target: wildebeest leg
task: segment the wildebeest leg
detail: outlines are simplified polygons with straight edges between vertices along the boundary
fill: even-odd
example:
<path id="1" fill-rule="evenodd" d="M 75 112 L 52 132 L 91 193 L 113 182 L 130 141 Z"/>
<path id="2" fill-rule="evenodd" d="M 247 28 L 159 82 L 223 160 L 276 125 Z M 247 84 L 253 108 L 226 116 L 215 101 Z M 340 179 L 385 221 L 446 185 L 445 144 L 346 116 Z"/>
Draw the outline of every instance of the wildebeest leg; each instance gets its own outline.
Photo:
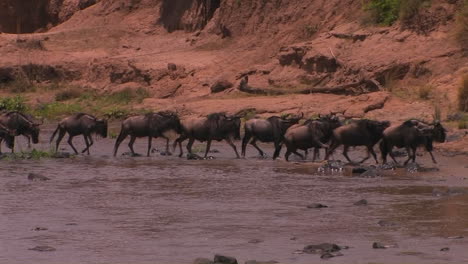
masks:
<path id="1" fill-rule="evenodd" d="M 225 139 L 228 144 L 233 148 L 238 159 L 239 158 L 241 157 L 239 155 L 237 149 L 235 145 L 232 141 L 231 138 L 227 138 Z"/>
<path id="2" fill-rule="evenodd" d="M 280 154 L 283 143 L 281 142 L 275 142 L 275 151 L 273 155 L 273 159 L 274 161 L 277 157 L 278 159 L 279 154 Z"/>
<path id="3" fill-rule="evenodd" d="M 410 160 L 412 159 L 412 156 L 410 147 L 406 147 L 406 151 L 407 151 L 408 158 L 404 163 L 404 165 L 407 165 Z"/>
<path id="4" fill-rule="evenodd" d="M 78 152 L 74 146 L 73 145 L 72 140 L 74 136 L 70 135 L 68 141 L 67 141 L 70 146 L 71 146 L 75 153 L 76 154 L 78 154 Z"/>
<path id="5" fill-rule="evenodd" d="M 150 136 L 152 135 L 148 136 L 148 142 L 147 157 L 151 156 L 150 155 L 151 148 L 152 142 L 152 136 Z"/>
<path id="6" fill-rule="evenodd" d="M 296 151 L 298 150 L 294 150 L 291 152 L 298 156 L 303 160 L 305 160 L 305 159 L 304 155 L 303 155 L 298 152 Z"/>
<path id="7" fill-rule="evenodd" d="M 207 140 L 207 144 L 206 146 L 204 158 L 207 158 L 209 151 L 211 147 L 211 140 L 209 139 Z"/>
<path id="8" fill-rule="evenodd" d="M 59 145 L 64 136 L 65 136 L 66 132 L 65 130 L 60 129 L 59 131 L 58 138 L 57 138 L 55 151 L 57 152 L 58 150 Z"/>
<path id="9" fill-rule="evenodd" d="M 417 146 L 413 146 L 412 149 L 413 154 L 412 159 L 413 163 L 415 163 L 416 155 Z"/>
<path id="10" fill-rule="evenodd" d="M 173 148 L 173 152 L 175 152 L 175 147 L 176 149 L 177 144 L 179 144 L 180 154 L 179 152 L 179 157 L 182 157 L 183 154 L 182 143 L 186 138 L 187 140 L 187 137 L 183 135 L 182 135 L 174 141 Z"/>
<path id="11" fill-rule="evenodd" d="M 163 135 L 164 136 L 160 136 L 165 139 L 166 139 L 166 155 L 173 155 L 170 153 L 169 146 L 169 140 L 170 142 L 169 138 Z"/>
<path id="12" fill-rule="evenodd" d="M 436 161 L 434 156 L 433 155 L 432 151 L 428 151 L 431 157 L 434 164 L 437 164 L 437 161 Z"/>
<path id="13" fill-rule="evenodd" d="M 336 149 L 337 148 L 342 144 L 338 143 L 336 142 L 338 141 L 332 141 L 331 145 L 326 153 L 325 160 L 328 160 L 330 155 L 333 154 L 333 153 Z"/>
<path id="14" fill-rule="evenodd" d="M 195 140 L 194 138 L 189 138 L 189 141 L 186 147 L 188 152 L 191 154 L 192 154 L 192 146 Z M 181 152 L 180 156 L 182 156 L 182 149 Z"/>
<path id="15" fill-rule="evenodd" d="M 116 140 L 116 142 L 114 148 L 114 152 L 113 156 L 115 157 L 117 153 L 119 146 L 122 142 L 128 135 L 126 132 L 125 133 L 123 127 L 122 129 Z"/>
<path id="16" fill-rule="evenodd" d="M 256 139 L 257 140 L 255 137 L 250 143 L 251 145 L 255 147 L 258 151 L 260 156 L 264 156 L 264 152 L 260 149 L 256 143 Z M 245 151 L 243 155 L 244 157 L 245 155 Z"/>
<path id="17" fill-rule="evenodd" d="M 347 162 L 354 163 L 349 157 L 347 153 L 348 153 L 349 147 L 350 146 L 344 145 L 343 152 L 343 156 L 349 161 Z"/>
<path id="18" fill-rule="evenodd" d="M 314 150 L 313 161 L 314 161 L 318 158 L 320 158 L 320 151 L 319 153 L 320 149 L 318 148 L 314 148 Z"/>
<path id="19" fill-rule="evenodd" d="M 82 150 L 81 154 L 82 153 L 83 153 L 87 151 L 87 154 L 90 155 L 89 150 L 89 144 L 88 139 L 86 135 L 87 134 L 83 134 L 84 140 L 85 140 L 86 148 Z"/>
<path id="20" fill-rule="evenodd" d="M 246 132 L 243 139 L 242 144 L 242 157 L 245 157 L 246 153 L 246 147 L 248 143 L 251 138 L 251 134 L 248 132 Z M 257 148 L 255 145 L 254 146 Z M 259 151 L 261 152 L 260 149 Z M 262 155 L 261 153 L 260 155 Z"/>
<path id="21" fill-rule="evenodd" d="M 136 139 L 136 137 L 132 135 L 131 134 L 130 143 L 129 141 L 128 145 L 131 151 L 132 155 L 136 155 L 135 154 L 133 147 L 134 143 Z"/>
<path id="22" fill-rule="evenodd" d="M 378 164 L 377 156 L 372 146 L 368 146 L 368 151 L 371 153 L 375 160 L 376 164 Z"/>

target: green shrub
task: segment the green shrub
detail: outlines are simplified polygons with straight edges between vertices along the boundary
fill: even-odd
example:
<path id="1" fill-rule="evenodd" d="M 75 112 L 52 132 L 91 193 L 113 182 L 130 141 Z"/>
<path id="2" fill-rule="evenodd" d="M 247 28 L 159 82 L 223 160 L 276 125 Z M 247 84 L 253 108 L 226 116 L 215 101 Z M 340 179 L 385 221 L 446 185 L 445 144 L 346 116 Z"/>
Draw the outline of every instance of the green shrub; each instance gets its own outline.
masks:
<path id="1" fill-rule="evenodd" d="M 399 19 L 400 19 L 404 22 L 410 22 L 413 17 L 417 14 L 419 10 L 425 3 L 429 3 L 429 0 L 369 0 L 371 1 L 364 5 L 364 9 L 370 13 L 371 18 L 371 22 L 378 24 L 389 26 Z"/>
<path id="2" fill-rule="evenodd" d="M 431 97 L 434 89 L 433 86 L 429 85 L 423 85 L 425 86 L 420 86 L 418 90 L 418 95 L 420 99 L 425 100 L 429 100 Z"/>
<path id="3" fill-rule="evenodd" d="M 112 108 L 107 110 L 103 113 L 107 118 L 112 119 L 122 119 L 128 116 L 129 115 L 129 111 L 127 109 L 117 108 Z"/>
<path id="4" fill-rule="evenodd" d="M 27 106 L 26 105 L 25 100 L 22 96 L 18 95 L 13 97 L 0 98 L 0 110 L 15 111 L 23 112 L 27 110 Z"/>
<path id="5" fill-rule="evenodd" d="M 459 107 L 458 107 L 460 111 L 467 112 L 468 112 L 468 74 L 464 76 L 463 76 L 461 85 L 459 86 L 458 95 Z"/>
<path id="6" fill-rule="evenodd" d="M 400 0 L 372 0 L 364 6 L 365 10 L 369 11 L 371 15 L 371 19 L 373 23 L 385 25 L 391 25 L 398 19 L 399 15 Z"/>
<path id="7" fill-rule="evenodd" d="M 80 97 L 81 96 L 81 92 L 79 90 L 71 88 L 72 89 L 68 89 L 61 91 L 60 91 L 55 94 L 55 100 L 58 101 L 64 101 Z"/>
<path id="8" fill-rule="evenodd" d="M 75 104 L 70 104 L 58 102 L 54 102 L 50 103 L 46 103 L 42 104 L 34 110 L 34 114 L 41 117 L 49 119 L 51 119 L 79 112 L 82 112 L 83 109 L 82 109 L 81 105 Z"/>
<path id="9" fill-rule="evenodd" d="M 105 101 L 117 104 L 128 104 L 133 101 L 139 103 L 141 103 L 144 99 L 149 97 L 149 93 L 146 89 L 142 88 L 135 89 L 125 88 L 123 90 L 106 95 L 103 97 Z"/>

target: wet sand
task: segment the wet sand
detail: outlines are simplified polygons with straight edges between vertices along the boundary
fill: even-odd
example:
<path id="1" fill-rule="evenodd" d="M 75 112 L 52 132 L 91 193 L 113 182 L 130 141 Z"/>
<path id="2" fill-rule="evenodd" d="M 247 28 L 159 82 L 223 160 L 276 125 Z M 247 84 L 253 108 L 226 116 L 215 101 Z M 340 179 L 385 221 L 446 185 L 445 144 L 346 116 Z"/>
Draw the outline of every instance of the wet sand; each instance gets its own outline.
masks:
<path id="1" fill-rule="evenodd" d="M 0 160 L 0 263 L 192 263 L 197 256 L 211 258 L 216 253 L 234 256 L 241 263 L 250 259 L 278 261 L 282 263 L 321 263 L 320 255 L 296 253 L 306 245 L 328 242 L 351 247 L 341 251 L 344 255 L 327 261 L 335 263 L 468 263 L 468 156 L 445 157 L 436 152 L 439 172 L 411 173 L 403 169 L 387 172 L 382 176 L 369 178 L 350 174 L 348 170 L 324 174 L 317 171 L 318 164 L 277 161 L 256 158 L 256 151 L 249 145 L 246 159 L 236 159 L 232 149 L 224 143 L 215 143 L 212 148 L 221 152 L 210 154 L 217 159 L 197 161 L 154 153 L 151 158 L 143 157 L 111 156 L 114 139 L 98 139 L 91 150 L 91 156 L 80 156 L 70 159 L 12 160 Z M 31 181 L 27 179 L 28 173 L 35 173 L 50 177 L 50 181 Z M 145 153 L 147 140 L 139 139 L 134 147 L 138 153 Z M 373 241 L 398 247 L 383 249 L 372 249 Z M 50 252 L 27 250 L 38 246 L 50 246 L 57 250 Z M 420 164 L 433 167 L 428 155 L 418 158 Z M 306 208 L 311 203 L 322 203 L 330 207 L 319 209 Z M 352 204 L 361 199 L 368 199 L 368 206 L 356 206 Z M 84 147 L 83 138 L 77 138 L 75 145 L 79 150 Z M 161 150 L 164 145 L 164 140 L 157 140 L 154 146 Z M 126 140 L 120 147 L 120 153 L 128 151 Z M 352 151 L 355 159 L 363 155 L 364 151 Z M 51 131 L 47 129 L 41 139 L 47 141 Z M 39 148 L 48 149 L 48 142 L 41 142 Z M 273 148 L 262 144 L 270 155 Z M 388 221 L 383 227 L 377 223 L 382 220 Z M 64 140 L 61 147 L 70 152 Z M 335 157 L 343 160 L 339 150 Z M 37 226 L 48 230 L 35 231 Z M 459 240 L 448 237 L 465 236 Z M 20 148 L 26 146 L 20 138 Z M 450 251 L 439 251 L 448 246 Z"/>

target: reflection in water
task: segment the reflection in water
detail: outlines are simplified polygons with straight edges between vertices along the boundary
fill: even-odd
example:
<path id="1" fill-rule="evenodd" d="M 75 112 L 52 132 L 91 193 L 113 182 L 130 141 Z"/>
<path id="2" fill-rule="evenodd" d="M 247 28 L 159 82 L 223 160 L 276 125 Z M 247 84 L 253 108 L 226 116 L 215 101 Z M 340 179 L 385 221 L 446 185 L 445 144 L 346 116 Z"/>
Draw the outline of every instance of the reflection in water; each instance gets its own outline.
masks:
<path id="1" fill-rule="evenodd" d="M 131 263 L 190 263 L 197 257 L 210 257 L 217 252 L 235 256 L 242 262 L 249 259 L 275 260 L 286 263 L 308 263 L 320 261 L 317 255 L 292 253 L 310 243 L 332 242 L 352 247 L 332 262 L 349 263 L 382 262 L 387 263 L 461 263 L 468 260 L 467 239 L 446 239 L 451 236 L 468 236 L 468 196 L 464 191 L 444 192 L 450 186 L 460 186 L 461 190 L 467 190 L 468 184 L 458 179 L 467 175 L 460 162 L 440 157 L 440 163 L 454 166 L 441 166 L 441 171 L 425 175 L 407 173 L 403 170 L 389 171 L 378 177 L 352 177 L 349 169 L 328 174 L 317 172 L 321 164 L 297 163 L 256 159 L 240 160 L 231 159 L 231 151 L 222 144 L 216 145 L 218 159 L 203 161 L 189 161 L 175 157 L 109 158 L 112 144 L 109 140 L 99 140 L 91 157 L 78 157 L 74 159 L 8 162 L 0 161 L 0 212 L 0 263 Z M 52 178 L 46 182 L 32 182 L 25 178 L 30 171 Z M 371 244 L 376 241 L 399 246 L 379 251 L 371 249 Z M 40 252 L 27 250 L 36 246 L 50 246 L 57 249 L 53 252 Z M 330 207 L 319 209 L 307 209 L 310 203 L 323 203 Z M 353 206 L 360 198 L 369 200 L 368 206 Z M 145 141 L 136 143 L 136 149 L 145 150 Z M 382 219 L 395 225 L 378 225 Z M 446 176 L 449 172 L 457 182 L 451 182 Z M 449 254 L 439 251 L 444 247 L 450 247 Z M 48 229 L 36 231 L 35 227 L 44 227 Z M 262 242 L 253 244 L 251 239 Z"/>

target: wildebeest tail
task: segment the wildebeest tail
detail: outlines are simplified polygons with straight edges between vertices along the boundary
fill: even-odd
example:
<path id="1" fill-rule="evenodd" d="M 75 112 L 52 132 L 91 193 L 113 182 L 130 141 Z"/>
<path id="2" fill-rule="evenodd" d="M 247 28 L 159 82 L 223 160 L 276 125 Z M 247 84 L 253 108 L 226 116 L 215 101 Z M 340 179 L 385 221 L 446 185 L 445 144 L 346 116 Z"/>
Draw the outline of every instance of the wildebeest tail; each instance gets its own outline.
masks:
<path id="1" fill-rule="evenodd" d="M 48 143 L 52 143 L 53 140 L 55 136 L 59 130 L 60 129 L 60 125 L 58 125 L 56 129 L 53 133 L 50 139 L 50 142 Z"/>

